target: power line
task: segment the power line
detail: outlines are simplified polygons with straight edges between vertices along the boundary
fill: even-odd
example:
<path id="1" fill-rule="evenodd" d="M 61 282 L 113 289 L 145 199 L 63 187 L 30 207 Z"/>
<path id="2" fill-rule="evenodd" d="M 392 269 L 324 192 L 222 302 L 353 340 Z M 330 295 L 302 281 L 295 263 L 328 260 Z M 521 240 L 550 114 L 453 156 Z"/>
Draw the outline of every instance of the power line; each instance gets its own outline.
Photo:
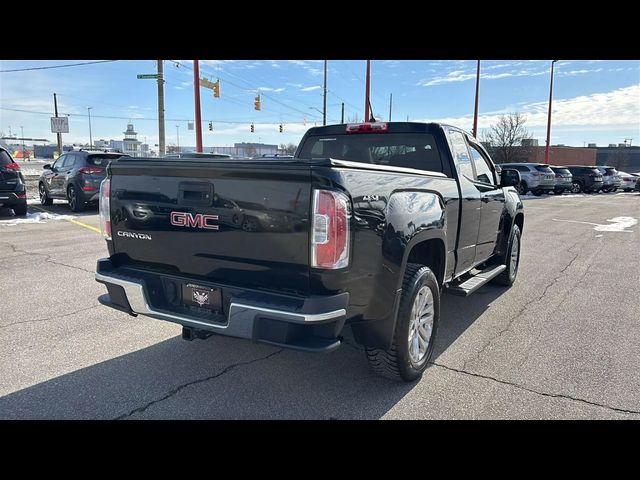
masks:
<path id="1" fill-rule="evenodd" d="M 201 124 L 205 124 L 210 121 L 219 124 L 253 124 L 276 125 L 283 123 L 286 124 L 302 124 L 305 122 L 293 121 L 284 121 L 284 120 L 269 122 L 257 122 L 252 120 L 240 121 L 217 120 L 213 119 L 202 120 Z M 121 116 L 115 116 L 97 115 L 93 114 L 91 118 L 99 118 L 125 120 L 137 121 L 140 120 L 157 121 L 159 118 L 143 117 Z M 0 107 L 0 110 L 5 110 L 26 113 L 51 116 L 51 112 L 44 112 L 4 107 Z M 88 117 L 88 114 L 72 113 L 62 113 L 62 115 L 73 117 Z M 192 119 L 177 119 L 167 118 L 166 121 L 177 122 L 192 122 Z"/>
<path id="2" fill-rule="evenodd" d="M 78 63 L 53 66 L 33 67 L 20 69 L 0 70 L 0 73 L 20 72 L 25 71 L 29 71 L 51 69 L 78 66 L 95 64 L 115 62 L 119 60 L 103 60 L 101 61 L 95 61 Z"/>

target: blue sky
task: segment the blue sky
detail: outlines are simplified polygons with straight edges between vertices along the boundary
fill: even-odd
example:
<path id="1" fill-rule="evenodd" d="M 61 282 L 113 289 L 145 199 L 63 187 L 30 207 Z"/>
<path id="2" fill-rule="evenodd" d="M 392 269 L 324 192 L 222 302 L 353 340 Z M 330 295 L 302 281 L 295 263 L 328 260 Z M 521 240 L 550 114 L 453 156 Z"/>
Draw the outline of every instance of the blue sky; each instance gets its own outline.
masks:
<path id="1" fill-rule="evenodd" d="M 120 139 L 130 119 L 141 139 L 153 145 L 157 143 L 157 93 L 155 80 L 137 80 L 137 73 L 155 73 L 155 62 L 128 60 L 58 69 L 0 73 L 0 132 L 19 134 L 22 125 L 26 136 L 56 140 L 50 129 L 49 117 L 53 111 L 53 92 L 57 92 L 59 112 L 70 114 L 70 133 L 64 136 L 65 142 L 87 142 L 89 138 L 87 107 L 91 106 L 93 139 Z M 322 60 L 249 60 L 231 61 L 201 60 L 201 76 L 221 81 L 222 98 L 214 99 L 211 90 L 201 89 L 204 146 L 228 146 L 236 142 L 297 143 L 307 127 L 322 123 Z M 555 72 L 552 144 L 582 146 L 584 142 L 597 144 L 622 143 L 625 138 L 633 138 L 633 144 L 640 145 L 640 61 L 563 60 L 557 63 Z M 389 112 L 389 94 L 393 93 L 393 120 L 444 121 L 470 130 L 472 123 L 476 61 L 438 61 L 376 60 L 372 62 L 372 107 L 377 117 L 387 120 Z M 479 132 L 496 121 L 500 114 L 516 111 L 526 114 L 529 131 L 544 144 L 549 84 L 550 61 L 488 60 L 482 62 Z M 188 60 L 165 61 L 165 100 L 167 145 L 176 144 L 178 124 L 181 145 L 195 145 L 195 131 L 187 131 L 187 122 L 194 119 L 193 78 L 192 62 Z M 328 123 L 340 122 L 340 103 L 345 102 L 345 121 L 363 120 L 365 61 L 329 60 Z M 72 60 L 44 61 L 0 61 L 0 70 L 77 63 Z M 253 99 L 258 92 L 262 93 L 262 112 L 253 110 Z M 215 131 L 210 132 L 207 125 L 212 119 Z M 252 121 L 256 124 L 255 133 L 249 132 Z M 284 133 L 279 133 L 279 123 L 284 124 Z"/>

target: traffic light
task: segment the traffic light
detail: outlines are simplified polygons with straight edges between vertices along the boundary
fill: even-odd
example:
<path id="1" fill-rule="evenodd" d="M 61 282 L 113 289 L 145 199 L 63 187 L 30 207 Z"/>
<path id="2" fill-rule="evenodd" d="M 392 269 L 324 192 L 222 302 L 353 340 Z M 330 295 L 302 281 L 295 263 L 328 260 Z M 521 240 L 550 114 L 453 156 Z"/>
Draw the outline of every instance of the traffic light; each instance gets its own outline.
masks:
<path id="1" fill-rule="evenodd" d="M 261 110 L 261 99 L 260 95 L 259 95 L 255 97 L 254 106 L 255 110 Z"/>
<path id="2" fill-rule="evenodd" d="M 215 98 L 219 98 L 220 96 L 220 80 L 218 79 L 213 85 L 214 96 Z"/>
<path id="3" fill-rule="evenodd" d="M 280 123 L 279 128 L 280 133 L 284 132 L 283 131 L 283 125 L 281 124 Z"/>
<path id="4" fill-rule="evenodd" d="M 250 127 L 251 132 L 254 133 L 254 129 L 255 129 L 253 122 Z"/>
<path id="5" fill-rule="evenodd" d="M 213 125 L 211 121 L 210 121 L 208 125 L 209 131 L 212 131 L 213 129 Z"/>

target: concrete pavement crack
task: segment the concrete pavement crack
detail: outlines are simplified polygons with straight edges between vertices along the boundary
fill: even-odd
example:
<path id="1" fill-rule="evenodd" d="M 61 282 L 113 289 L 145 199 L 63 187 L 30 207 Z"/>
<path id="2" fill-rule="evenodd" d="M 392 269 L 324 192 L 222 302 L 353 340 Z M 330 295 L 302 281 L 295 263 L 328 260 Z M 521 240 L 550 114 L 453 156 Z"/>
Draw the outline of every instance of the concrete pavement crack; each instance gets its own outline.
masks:
<path id="1" fill-rule="evenodd" d="M 209 381 L 219 377 L 238 367 L 253 364 L 270 358 L 282 352 L 283 348 L 266 356 L 244 362 L 241 362 L 228 366 L 218 373 L 207 377 L 188 382 L 172 389 L 162 397 L 151 401 L 140 407 L 134 409 L 127 413 L 114 418 L 114 420 L 120 420 L 132 417 L 135 414 L 144 412 L 150 407 L 156 404 L 172 397 L 187 387 Z"/>
<path id="2" fill-rule="evenodd" d="M 432 365 L 461 374 L 478 378 L 489 380 L 542 396 L 553 398 L 559 398 L 603 408 L 622 413 L 637 415 L 640 415 L 640 411 L 621 408 L 603 404 L 568 395 L 543 392 L 532 389 L 528 387 L 487 375 L 470 372 L 462 369 L 458 369 L 445 365 L 433 362 L 430 362 Z"/>
<path id="3" fill-rule="evenodd" d="M 561 269 L 559 273 L 550 283 L 546 285 L 541 295 L 525 303 L 508 321 L 506 327 L 499 331 L 496 335 L 492 336 L 472 358 L 464 361 L 462 369 L 466 369 L 467 365 L 476 360 L 482 355 L 487 348 L 508 331 L 510 330 L 516 319 L 520 317 L 529 306 L 543 299 L 546 295 L 549 289 L 557 283 L 562 276 L 564 276 L 565 272 L 574 262 L 580 254 L 578 251 L 567 264 L 566 266 Z M 580 242 L 578 241 L 566 250 L 569 252 Z"/>
<path id="4" fill-rule="evenodd" d="M 1 242 L 7 245 L 11 248 L 13 253 L 19 253 L 25 255 L 33 255 L 46 257 L 44 260 L 45 262 L 74 269 L 83 271 L 89 273 L 94 273 L 94 271 L 82 268 L 83 267 L 78 267 L 60 262 L 55 261 L 51 259 L 51 255 L 37 252 L 32 252 L 21 249 L 9 242 Z"/>
<path id="5" fill-rule="evenodd" d="M 84 308 L 71 312 L 61 315 L 55 315 L 48 317 L 40 319 L 25 320 L 21 321 L 14 322 L 4 325 L 0 325 L 0 329 L 3 329 L 12 326 L 20 324 L 40 322 L 45 321 L 62 318 L 69 316 L 95 308 L 100 307 L 100 305 L 92 305 L 94 306 Z"/>

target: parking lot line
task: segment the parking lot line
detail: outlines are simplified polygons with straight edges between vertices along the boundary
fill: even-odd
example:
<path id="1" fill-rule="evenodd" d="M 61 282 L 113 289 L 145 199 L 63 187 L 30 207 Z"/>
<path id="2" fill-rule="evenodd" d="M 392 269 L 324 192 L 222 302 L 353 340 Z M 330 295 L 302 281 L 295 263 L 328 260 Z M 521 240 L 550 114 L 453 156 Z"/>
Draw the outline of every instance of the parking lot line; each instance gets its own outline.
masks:
<path id="1" fill-rule="evenodd" d="M 99 234 L 101 234 L 101 233 L 100 229 L 95 227 L 73 219 L 67 219 L 65 220 L 69 222 L 83 227 L 93 231 Z M 37 206 L 33 205 L 29 205 L 29 207 L 31 207 L 46 213 L 54 213 L 47 210 Z"/>

